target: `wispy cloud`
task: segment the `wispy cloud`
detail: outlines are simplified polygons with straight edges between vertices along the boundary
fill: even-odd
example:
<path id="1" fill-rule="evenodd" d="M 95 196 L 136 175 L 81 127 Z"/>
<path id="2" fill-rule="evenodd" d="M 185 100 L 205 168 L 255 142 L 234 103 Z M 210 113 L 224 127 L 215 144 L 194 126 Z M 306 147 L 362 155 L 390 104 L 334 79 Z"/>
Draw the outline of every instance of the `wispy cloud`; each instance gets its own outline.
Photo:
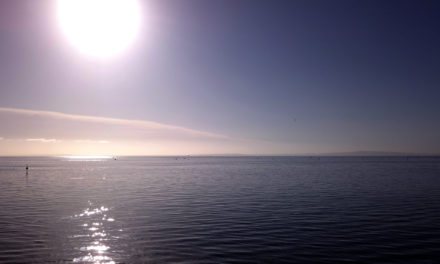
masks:
<path id="1" fill-rule="evenodd" d="M 292 149 L 292 145 L 233 138 L 224 135 L 177 126 L 148 121 L 77 115 L 55 112 L 7 108 L 0 108 L 0 133 L 4 139 L 0 144 L 0 155 L 134 155 L 164 155 L 234 153 L 287 153 Z"/>
<path id="2" fill-rule="evenodd" d="M 123 119 L 69 114 L 55 112 L 9 108 L 0 108 L 0 135 L 6 139 L 1 141 L 0 148 L 0 155 L 46 155 L 50 154 L 89 155 L 103 154 L 108 155 L 146 155 L 169 154 L 192 154 L 221 152 L 226 153 L 239 152 L 234 148 L 237 140 L 224 135 L 177 126 L 148 121 Z"/>
<path id="3" fill-rule="evenodd" d="M 80 124 L 88 123 L 87 130 L 99 130 L 98 125 L 102 128 L 111 126 L 113 129 L 130 128 L 133 133 L 138 135 L 141 134 L 146 137 L 175 137 L 219 139 L 229 139 L 224 135 L 187 128 L 183 127 L 164 124 L 156 122 L 139 120 L 122 119 L 102 117 L 68 114 L 57 112 L 32 110 L 12 108 L 0 108 L 0 121 L 5 121 L 5 119 L 14 119 L 16 123 L 18 118 L 20 126 L 35 125 L 32 129 L 40 130 L 47 127 L 50 124 L 55 125 L 55 130 L 66 130 L 71 128 L 71 130 L 85 127 L 84 125 L 80 126 Z M 60 128 L 60 124 L 69 124 L 64 129 Z M 111 131 L 106 131 L 105 134 L 111 134 Z M 79 130 L 76 134 L 81 134 Z M 75 131 L 70 131 L 68 134 Z"/>
<path id="4" fill-rule="evenodd" d="M 60 142 L 60 140 L 54 139 L 38 138 L 29 138 L 25 139 L 26 141 L 33 142 L 52 143 Z"/>

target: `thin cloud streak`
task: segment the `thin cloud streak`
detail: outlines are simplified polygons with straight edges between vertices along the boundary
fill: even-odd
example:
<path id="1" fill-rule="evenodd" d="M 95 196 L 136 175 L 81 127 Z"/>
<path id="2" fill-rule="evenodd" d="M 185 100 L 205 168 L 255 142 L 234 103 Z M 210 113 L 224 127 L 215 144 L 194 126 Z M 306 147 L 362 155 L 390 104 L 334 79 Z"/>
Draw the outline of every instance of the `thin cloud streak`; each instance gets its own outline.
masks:
<path id="1" fill-rule="evenodd" d="M 25 141 L 34 142 L 50 143 L 54 143 L 62 141 L 60 140 L 54 139 L 38 138 L 29 138 L 25 139 Z"/>
<path id="2" fill-rule="evenodd" d="M 0 134 L 7 140 L 2 140 L 0 146 L 0 155 L 98 155 L 172 155 L 189 154 L 193 155 L 204 154 L 254 154 L 291 153 L 295 151 L 303 151 L 308 148 L 301 144 L 288 144 L 284 142 L 270 142 L 257 140 L 234 138 L 223 135 L 176 126 L 147 121 L 110 118 L 67 114 L 55 112 L 9 108 L 0 108 Z"/>
<path id="3" fill-rule="evenodd" d="M 150 121 L 136 120 L 122 119 L 102 117 L 79 115 L 67 114 L 59 112 L 32 110 L 12 108 L 6 108 L 0 107 L 0 112 L 7 113 L 12 113 L 22 115 L 32 116 L 47 117 L 55 119 L 71 120 L 76 121 L 95 123 L 118 125 L 131 126 L 139 128 L 148 129 L 170 131 L 178 132 L 183 133 L 197 137 L 209 138 L 214 139 L 230 139 L 228 136 L 202 131 L 187 128 L 183 127 L 164 124 L 159 123 Z"/>

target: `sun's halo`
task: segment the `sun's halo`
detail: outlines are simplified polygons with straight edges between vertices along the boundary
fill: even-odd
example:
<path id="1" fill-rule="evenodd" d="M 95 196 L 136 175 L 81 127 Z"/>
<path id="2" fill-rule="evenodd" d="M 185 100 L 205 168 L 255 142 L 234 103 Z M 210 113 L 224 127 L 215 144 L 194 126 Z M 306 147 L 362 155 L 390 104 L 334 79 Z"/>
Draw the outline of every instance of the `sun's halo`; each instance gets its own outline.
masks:
<path id="1" fill-rule="evenodd" d="M 108 57 L 119 53 L 125 49 L 135 38 L 138 32 L 141 18 L 139 5 L 137 0 L 58 0 L 57 5 L 58 19 L 61 28 L 68 40 L 81 51 L 86 54 L 99 57 Z"/>

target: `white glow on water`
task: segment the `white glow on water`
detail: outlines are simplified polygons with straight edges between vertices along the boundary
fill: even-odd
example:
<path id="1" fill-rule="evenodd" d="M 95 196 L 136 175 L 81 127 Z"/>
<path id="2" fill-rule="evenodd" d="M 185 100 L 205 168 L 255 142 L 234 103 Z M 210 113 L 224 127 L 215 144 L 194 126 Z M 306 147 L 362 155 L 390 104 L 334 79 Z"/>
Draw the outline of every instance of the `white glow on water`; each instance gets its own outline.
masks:
<path id="1" fill-rule="evenodd" d="M 76 263 L 87 263 L 104 264 L 115 264 L 115 263 L 112 258 L 106 256 L 96 255 L 89 254 L 89 255 L 78 258 L 73 259 L 73 262 Z"/>
<path id="2" fill-rule="evenodd" d="M 80 214 L 75 214 L 74 220 L 82 222 L 78 226 L 87 227 L 77 231 L 81 234 L 71 236 L 74 238 L 80 237 L 83 239 L 77 242 L 80 242 L 79 250 L 83 256 L 76 257 L 72 261 L 75 263 L 114 264 L 115 262 L 111 256 L 112 253 L 108 251 L 111 245 L 107 244 L 109 240 L 113 240 L 119 238 L 111 234 L 111 229 L 109 229 L 110 221 L 101 220 L 102 217 L 106 217 L 105 213 L 111 210 L 105 206 L 93 206 L 92 202 L 88 200 L 88 207 L 83 210 Z M 87 232 L 87 235 L 84 235 L 83 232 Z M 113 220 L 113 218 L 108 218 Z"/>
<path id="3" fill-rule="evenodd" d="M 62 158 L 70 160 L 105 160 L 114 158 L 112 156 L 98 155 L 85 155 L 83 156 L 59 156 Z"/>
<path id="4" fill-rule="evenodd" d="M 107 234 L 102 232 L 96 232 L 92 234 L 92 237 L 103 237 L 107 236 Z"/>

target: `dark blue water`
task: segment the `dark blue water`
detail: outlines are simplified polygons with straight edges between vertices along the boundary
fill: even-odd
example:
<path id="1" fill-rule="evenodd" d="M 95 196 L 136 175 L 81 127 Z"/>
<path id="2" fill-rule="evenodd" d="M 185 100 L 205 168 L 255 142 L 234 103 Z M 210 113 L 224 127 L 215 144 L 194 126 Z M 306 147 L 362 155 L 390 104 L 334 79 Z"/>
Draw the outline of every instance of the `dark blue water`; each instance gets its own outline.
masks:
<path id="1" fill-rule="evenodd" d="M 151 158 L 132 158 L 85 160 L 74 160 L 63 158 L 0 158 L 0 263 L 438 263 L 440 257 L 440 158 L 430 157 L 319 158 L 297 157 L 229 157 Z M 26 164 L 31 165 L 28 174 L 24 169 Z"/>

